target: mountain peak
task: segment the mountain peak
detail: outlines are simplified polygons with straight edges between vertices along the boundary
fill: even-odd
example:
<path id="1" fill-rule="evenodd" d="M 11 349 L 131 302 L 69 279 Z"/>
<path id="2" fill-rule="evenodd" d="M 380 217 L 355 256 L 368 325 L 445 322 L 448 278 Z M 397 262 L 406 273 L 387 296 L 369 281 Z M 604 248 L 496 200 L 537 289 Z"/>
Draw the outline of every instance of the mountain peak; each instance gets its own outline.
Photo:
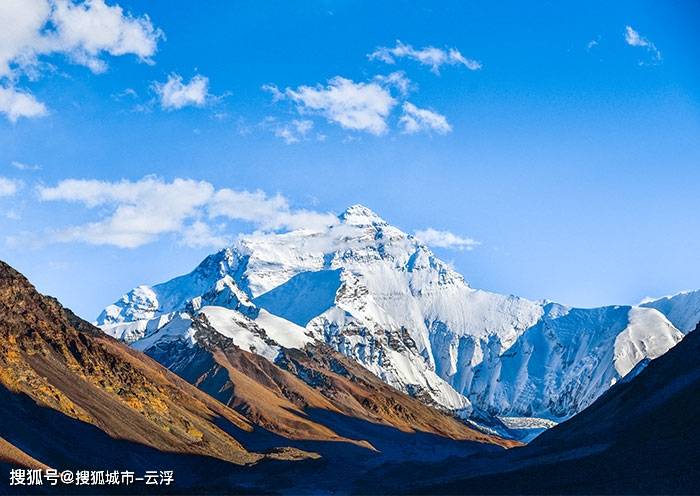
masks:
<path id="1" fill-rule="evenodd" d="M 342 222 L 350 225 L 363 226 L 375 224 L 386 224 L 386 222 L 377 214 L 366 206 L 359 204 L 354 204 L 346 209 L 339 217 Z"/>

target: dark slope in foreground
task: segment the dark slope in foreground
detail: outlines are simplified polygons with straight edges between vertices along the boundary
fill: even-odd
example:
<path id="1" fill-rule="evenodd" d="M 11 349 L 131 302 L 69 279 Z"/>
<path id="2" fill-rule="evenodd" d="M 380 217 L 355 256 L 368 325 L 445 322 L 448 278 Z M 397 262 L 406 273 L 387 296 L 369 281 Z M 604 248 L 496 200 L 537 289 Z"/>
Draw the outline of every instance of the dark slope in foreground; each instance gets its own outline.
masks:
<path id="1" fill-rule="evenodd" d="M 595 494 L 700 494 L 700 435 L 697 424 L 700 413 L 700 325 L 686 338 L 663 356 L 653 361 L 634 378 L 617 384 L 580 414 L 541 435 L 528 447 L 513 450 L 504 456 L 491 460 L 491 468 L 467 462 L 460 467 L 463 477 L 453 474 L 442 479 L 451 481 L 422 487 L 414 486 L 415 492 L 448 494 L 480 493 L 521 494 L 562 493 Z M 467 475 L 475 471 L 493 473 L 476 477 Z"/>

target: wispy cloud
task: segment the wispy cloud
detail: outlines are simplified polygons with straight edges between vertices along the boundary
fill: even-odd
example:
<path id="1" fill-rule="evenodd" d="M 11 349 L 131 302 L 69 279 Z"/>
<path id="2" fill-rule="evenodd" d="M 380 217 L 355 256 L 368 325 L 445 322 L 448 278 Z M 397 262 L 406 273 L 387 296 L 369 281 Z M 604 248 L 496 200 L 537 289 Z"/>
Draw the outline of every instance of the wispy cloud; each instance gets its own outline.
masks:
<path id="1" fill-rule="evenodd" d="M 174 73 L 170 75 L 165 83 L 155 82 L 153 88 L 158 96 L 161 107 L 166 110 L 177 110 L 188 106 L 203 107 L 211 97 L 209 93 L 209 82 L 208 78 L 201 75 L 195 75 L 188 83 L 184 83 L 181 76 Z"/>
<path id="2" fill-rule="evenodd" d="M 645 48 L 651 57 L 651 61 L 639 61 L 639 65 L 656 64 L 662 62 L 662 55 L 659 49 L 649 40 L 643 37 L 634 29 L 628 25 L 625 29 L 625 41 L 629 46 Z"/>
<path id="3" fill-rule="evenodd" d="M 15 195 L 22 187 L 22 182 L 3 177 L 0 177 L 0 197 L 7 197 Z"/>
<path id="4" fill-rule="evenodd" d="M 440 68 L 444 65 L 461 65 L 473 71 L 481 69 L 482 65 L 479 61 L 465 57 L 457 48 L 447 48 L 443 49 L 429 46 L 417 49 L 410 45 L 397 40 L 395 47 L 379 47 L 373 52 L 367 55 L 370 60 L 378 60 L 388 64 L 395 64 L 397 59 L 406 58 L 414 60 L 423 65 L 428 65 L 433 73 L 439 74 Z"/>
<path id="5" fill-rule="evenodd" d="M 12 161 L 10 165 L 14 168 L 21 171 L 36 171 L 41 170 L 41 166 L 34 164 L 29 164 L 22 162 L 16 161 Z"/>
<path id="6" fill-rule="evenodd" d="M 102 212 L 107 212 L 106 216 L 97 221 L 64 229 L 57 234 L 56 239 L 60 241 L 72 241 L 77 240 L 95 244 L 105 244 L 128 248 L 133 248 L 155 241 L 160 235 L 183 231 L 188 220 L 196 220 L 201 208 L 205 206 L 214 193 L 214 189 L 208 182 L 179 179 L 169 183 L 155 177 L 148 177 L 136 182 L 127 181 L 113 182 L 71 179 L 62 181 L 54 187 L 39 187 L 38 191 L 41 199 L 45 201 L 64 201 L 80 203 L 89 208 L 100 207 Z"/>
<path id="7" fill-rule="evenodd" d="M 461 250 L 472 250 L 481 243 L 473 239 L 460 236 L 448 231 L 437 230 L 433 228 L 427 228 L 427 229 L 416 231 L 415 236 L 418 240 L 430 246 L 442 248 Z"/>
<path id="8" fill-rule="evenodd" d="M 392 87 L 397 89 L 401 96 L 407 96 L 409 92 L 415 88 L 415 86 L 406 75 L 404 71 L 396 71 L 386 75 L 377 75 L 374 79 L 382 85 L 388 87 Z"/>
<path id="9" fill-rule="evenodd" d="M 282 139 L 287 144 L 292 144 L 297 143 L 307 138 L 314 125 L 313 121 L 304 119 L 303 120 L 295 119 L 288 123 L 278 125 L 274 131 L 275 136 Z"/>
<path id="10" fill-rule="evenodd" d="M 65 180 L 52 187 L 41 186 L 37 189 L 41 201 L 59 201 L 77 203 L 99 212 L 99 218 L 95 221 L 63 228 L 54 233 L 54 240 L 60 242 L 79 241 L 97 245 L 111 245 L 124 248 L 135 248 L 155 241 L 166 234 L 176 235 L 181 242 L 190 245 L 221 245 L 228 239 L 215 224 L 219 220 L 233 220 L 246 222 L 261 230 L 294 229 L 304 228 L 315 229 L 337 222 L 335 215 L 291 208 L 288 200 L 280 195 L 270 196 L 261 191 L 240 191 L 227 188 L 217 189 L 209 182 L 178 178 L 170 182 L 156 177 L 146 177 L 136 181 L 126 181 L 111 182 L 94 180 L 72 179 Z"/>
<path id="11" fill-rule="evenodd" d="M 195 248 L 222 247 L 231 243 L 234 237 L 222 234 L 222 230 L 212 226 L 206 222 L 198 220 L 189 225 L 181 231 L 181 241 L 184 245 Z"/>
<path id="12" fill-rule="evenodd" d="M 108 5 L 102 0 L 79 2 L 72 0 L 3 0 L 0 4 L 0 20 L 3 27 L 0 48 L 0 112 L 5 114 L 13 122 L 22 117 L 39 117 L 47 114 L 46 106 L 27 91 L 16 87 L 16 83 L 23 74 L 33 79 L 40 77 L 43 67 L 41 60 L 44 56 L 62 54 L 75 64 L 86 66 L 94 73 L 104 72 L 107 68 L 106 56 L 135 55 L 141 62 L 151 63 L 159 40 L 163 35 L 159 29 L 155 28 L 147 16 L 135 17 L 125 11 L 118 5 Z"/>
<path id="13" fill-rule="evenodd" d="M 318 230 L 338 222 L 337 217 L 330 213 L 323 213 L 302 209 L 292 209 L 287 199 L 281 195 L 268 196 L 264 191 L 239 191 L 225 188 L 217 191 L 209 206 L 209 216 L 213 218 L 221 217 L 233 220 L 238 220 L 250 223 L 262 230 L 284 230 L 305 229 Z"/>
<path id="14" fill-rule="evenodd" d="M 53 186 L 37 186 L 37 194 L 42 202 L 66 202 L 81 205 L 89 216 L 91 211 L 96 217 L 88 221 L 42 233 L 26 233 L 6 239 L 11 243 L 20 243 L 81 242 L 96 245 L 107 245 L 130 249 L 158 241 L 165 236 L 172 236 L 181 244 L 194 247 L 221 247 L 231 243 L 241 236 L 265 236 L 270 233 L 306 230 L 315 234 L 307 238 L 319 249 L 340 249 L 347 245 L 349 237 L 355 239 L 351 243 L 362 243 L 357 226 L 343 224 L 335 214 L 314 209 L 293 208 L 288 199 L 280 194 L 270 195 L 260 190 L 255 191 L 217 188 L 207 181 L 179 178 L 168 181 L 152 175 L 138 180 L 105 181 L 82 179 L 66 179 Z M 415 232 L 415 237 L 429 246 L 459 250 L 472 250 L 479 242 L 450 232 L 428 228 Z M 241 222 L 250 225 L 255 232 L 251 235 L 234 234 L 231 230 Z M 8 193 L 13 195 L 18 185 L 7 182 Z M 0 177 L 0 193 L 5 184 Z"/>
<path id="15" fill-rule="evenodd" d="M 404 133 L 411 134 L 417 133 L 422 131 L 429 132 L 433 131 L 439 134 L 445 134 L 451 132 L 452 129 L 445 116 L 431 110 L 419 108 L 409 102 L 405 102 L 402 107 L 403 113 L 399 121 Z"/>

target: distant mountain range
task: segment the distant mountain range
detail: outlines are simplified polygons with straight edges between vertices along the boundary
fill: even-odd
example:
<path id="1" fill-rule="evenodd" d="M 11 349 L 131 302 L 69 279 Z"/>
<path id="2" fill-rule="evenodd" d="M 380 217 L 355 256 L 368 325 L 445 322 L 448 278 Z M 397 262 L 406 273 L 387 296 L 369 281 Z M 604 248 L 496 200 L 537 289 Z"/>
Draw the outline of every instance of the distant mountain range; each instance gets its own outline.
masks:
<path id="1" fill-rule="evenodd" d="M 614 306 L 585 309 L 497 294 L 471 288 L 465 279 L 418 240 L 396 228 L 365 207 L 356 204 L 339 216 L 337 223 L 321 231 L 302 230 L 278 234 L 254 234 L 241 237 L 235 245 L 209 256 L 189 274 L 156 285 L 135 287 L 103 311 L 95 322 L 104 332 L 145 352 L 193 383 L 199 383 L 199 365 L 191 365 L 203 345 L 201 326 L 206 325 L 212 336 L 288 370 L 307 383 L 314 380 L 302 369 L 290 368 L 290 356 L 305 355 L 319 361 L 317 350 L 331 349 L 351 359 L 388 384 L 426 404 L 473 422 L 485 432 L 525 439 L 580 412 L 641 363 L 663 355 L 694 328 L 693 319 L 700 320 L 700 293 L 686 293 L 634 306 Z"/>

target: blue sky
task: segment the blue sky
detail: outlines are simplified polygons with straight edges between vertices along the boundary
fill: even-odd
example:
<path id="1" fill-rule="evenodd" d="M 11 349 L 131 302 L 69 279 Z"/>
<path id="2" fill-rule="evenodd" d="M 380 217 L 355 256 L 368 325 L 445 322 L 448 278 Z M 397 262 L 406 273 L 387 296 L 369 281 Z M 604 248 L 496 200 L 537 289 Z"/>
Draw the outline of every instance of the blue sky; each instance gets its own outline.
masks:
<path id="1" fill-rule="evenodd" d="M 27 274 L 37 286 L 88 318 L 136 284 L 158 282 L 191 269 L 200 259 L 240 231 L 292 228 L 361 202 L 409 233 L 430 228 L 443 233 L 433 241 L 435 252 L 455 265 L 473 287 L 584 306 L 638 302 L 642 297 L 700 288 L 700 230 L 698 225 L 700 169 L 700 8 L 696 2 L 498 2 L 241 2 L 103 1 L 34 0 L 0 7 L 0 26 L 31 26 L 0 44 L 0 257 Z M 172 185 L 183 179 L 204 198 L 198 203 Z M 420 63 L 426 47 L 440 49 L 441 64 Z M 457 239 L 478 241 L 471 251 L 444 240 L 449 231 Z M 119 217 L 144 205 L 151 217 Z M 200 243 L 187 239 L 196 227 Z M 173 211 L 171 226 L 161 222 Z"/>

